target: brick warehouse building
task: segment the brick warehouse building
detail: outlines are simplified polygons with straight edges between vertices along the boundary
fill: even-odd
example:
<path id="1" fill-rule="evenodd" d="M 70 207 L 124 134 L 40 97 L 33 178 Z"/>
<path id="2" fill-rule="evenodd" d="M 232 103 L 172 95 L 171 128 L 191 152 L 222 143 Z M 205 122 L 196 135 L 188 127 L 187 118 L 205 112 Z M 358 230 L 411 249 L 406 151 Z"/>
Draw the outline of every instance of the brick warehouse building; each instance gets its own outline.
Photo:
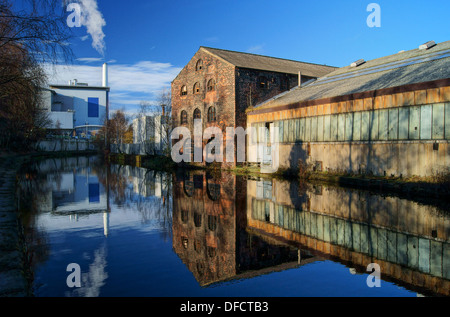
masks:
<path id="1" fill-rule="evenodd" d="M 202 119 L 202 131 L 211 126 L 218 126 L 222 131 L 225 139 L 225 128 L 230 127 L 241 127 L 246 128 L 246 119 L 245 110 L 248 108 L 298 86 L 299 77 L 301 77 L 301 83 L 323 76 L 335 70 L 335 67 L 301 62 L 265 56 L 206 47 L 201 47 L 193 57 L 172 82 L 172 112 L 174 127 L 184 126 L 188 128 L 193 136 L 194 119 Z M 208 141 L 203 140 L 203 148 Z M 191 150 L 193 147 L 193 140 L 191 140 Z"/>

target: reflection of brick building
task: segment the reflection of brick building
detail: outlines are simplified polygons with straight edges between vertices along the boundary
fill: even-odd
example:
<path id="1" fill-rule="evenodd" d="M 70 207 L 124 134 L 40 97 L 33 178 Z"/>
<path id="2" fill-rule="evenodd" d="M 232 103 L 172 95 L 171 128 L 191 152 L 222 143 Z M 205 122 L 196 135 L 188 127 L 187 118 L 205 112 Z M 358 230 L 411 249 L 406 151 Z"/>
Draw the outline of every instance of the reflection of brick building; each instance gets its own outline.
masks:
<path id="1" fill-rule="evenodd" d="M 205 173 L 200 172 L 189 175 L 178 175 L 174 181 L 173 230 L 173 249 L 192 273 L 201 286 L 206 286 L 212 283 L 233 279 L 237 277 L 246 278 L 273 271 L 297 266 L 298 250 L 279 243 L 269 243 L 246 231 L 246 180 L 230 174 L 223 174 L 218 178 L 214 179 Z"/>
<path id="2" fill-rule="evenodd" d="M 224 134 L 226 127 L 246 127 L 245 109 L 273 97 L 298 85 L 299 72 L 302 82 L 322 76 L 334 70 L 334 67 L 325 66 L 245 53 L 201 47 L 189 62 L 172 82 L 172 110 L 174 126 L 187 126 L 193 135 L 193 119 L 202 119 L 202 132 L 208 126 L 217 126 L 221 128 Z"/>

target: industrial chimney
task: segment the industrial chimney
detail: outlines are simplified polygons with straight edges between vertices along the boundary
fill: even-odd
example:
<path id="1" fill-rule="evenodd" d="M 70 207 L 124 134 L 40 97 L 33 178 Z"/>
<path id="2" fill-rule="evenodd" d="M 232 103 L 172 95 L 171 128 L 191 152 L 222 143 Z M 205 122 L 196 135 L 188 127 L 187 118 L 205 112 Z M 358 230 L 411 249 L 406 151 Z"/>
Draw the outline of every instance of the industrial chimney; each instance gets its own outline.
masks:
<path id="1" fill-rule="evenodd" d="M 104 87 L 108 87 L 108 67 L 107 63 L 105 63 L 103 64 L 103 68 L 102 85 Z"/>

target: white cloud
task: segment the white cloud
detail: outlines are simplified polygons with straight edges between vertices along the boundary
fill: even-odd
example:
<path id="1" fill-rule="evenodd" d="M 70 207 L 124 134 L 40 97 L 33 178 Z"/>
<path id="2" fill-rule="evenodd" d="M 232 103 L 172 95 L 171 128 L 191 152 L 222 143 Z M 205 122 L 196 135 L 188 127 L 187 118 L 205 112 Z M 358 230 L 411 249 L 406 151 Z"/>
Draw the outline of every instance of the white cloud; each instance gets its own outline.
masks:
<path id="1" fill-rule="evenodd" d="M 105 35 L 103 31 L 103 28 L 106 24 L 102 14 L 98 9 L 97 0 L 78 0 L 81 7 L 81 15 L 80 19 L 81 25 L 85 26 L 89 35 L 91 36 L 92 40 L 92 47 L 95 49 L 103 56 L 106 47 L 104 39 Z M 83 40 L 87 39 L 84 36 L 82 39 Z"/>
<path id="2" fill-rule="evenodd" d="M 82 62 L 88 63 L 97 62 L 103 61 L 103 58 L 91 57 L 87 57 L 85 58 L 78 58 L 75 60 Z"/>

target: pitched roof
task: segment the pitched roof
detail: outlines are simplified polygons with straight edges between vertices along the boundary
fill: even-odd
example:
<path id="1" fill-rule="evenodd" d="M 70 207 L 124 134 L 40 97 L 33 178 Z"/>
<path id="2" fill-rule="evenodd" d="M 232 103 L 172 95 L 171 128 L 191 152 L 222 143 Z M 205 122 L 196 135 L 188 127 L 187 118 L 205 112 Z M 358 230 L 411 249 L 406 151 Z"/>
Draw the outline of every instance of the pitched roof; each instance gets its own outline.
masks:
<path id="1" fill-rule="evenodd" d="M 372 91 L 386 88 L 390 88 L 450 78 L 450 41 L 446 41 L 438 44 L 431 48 L 423 50 L 415 49 L 368 61 L 361 65 L 356 67 L 347 66 L 338 69 L 320 78 L 311 84 L 301 87 L 296 87 L 289 91 L 273 98 L 256 106 L 255 112 L 261 109 L 291 105 L 305 101 L 316 100 Z"/>
<path id="2" fill-rule="evenodd" d="M 300 71 L 302 75 L 312 77 L 321 77 L 337 69 L 335 67 L 303 62 L 260 55 L 233 51 L 206 47 L 202 47 L 200 48 L 210 53 L 221 58 L 237 67 L 261 70 L 284 73 L 296 74 Z"/>

